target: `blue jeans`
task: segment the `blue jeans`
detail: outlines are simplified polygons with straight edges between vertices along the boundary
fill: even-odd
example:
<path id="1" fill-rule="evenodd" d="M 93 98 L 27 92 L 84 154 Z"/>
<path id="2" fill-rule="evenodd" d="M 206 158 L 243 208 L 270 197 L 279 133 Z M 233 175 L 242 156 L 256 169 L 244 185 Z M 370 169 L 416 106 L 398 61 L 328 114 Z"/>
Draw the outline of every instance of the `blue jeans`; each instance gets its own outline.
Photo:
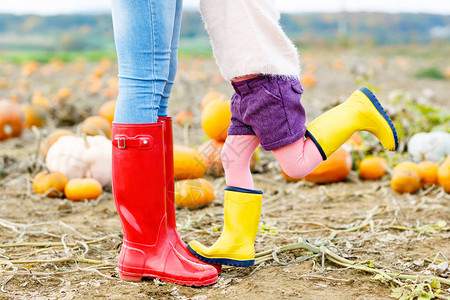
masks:
<path id="1" fill-rule="evenodd" d="M 119 95 L 117 101 L 114 119 L 115 123 L 156 123 L 158 116 L 167 116 L 168 101 L 177 70 L 177 54 L 181 22 L 182 0 L 112 0 L 112 14 L 115 44 L 117 53 L 119 74 Z"/>

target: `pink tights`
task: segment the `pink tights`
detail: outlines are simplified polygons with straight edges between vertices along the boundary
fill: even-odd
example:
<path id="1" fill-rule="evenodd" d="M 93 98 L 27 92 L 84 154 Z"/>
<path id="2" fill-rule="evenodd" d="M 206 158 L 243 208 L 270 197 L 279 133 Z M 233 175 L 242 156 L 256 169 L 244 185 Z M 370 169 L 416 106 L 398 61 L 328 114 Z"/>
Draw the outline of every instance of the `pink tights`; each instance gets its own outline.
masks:
<path id="1" fill-rule="evenodd" d="M 259 144 L 259 139 L 254 135 L 229 135 L 226 140 L 221 155 L 223 165 L 225 170 L 226 184 L 230 186 L 248 189 L 254 189 L 253 179 L 249 167 L 251 157 Z M 284 172 L 291 177 L 296 178 L 300 178 L 305 176 L 315 169 L 322 161 L 322 157 L 314 142 L 308 138 L 304 140 L 302 139 L 273 151 L 274 155 Z"/>

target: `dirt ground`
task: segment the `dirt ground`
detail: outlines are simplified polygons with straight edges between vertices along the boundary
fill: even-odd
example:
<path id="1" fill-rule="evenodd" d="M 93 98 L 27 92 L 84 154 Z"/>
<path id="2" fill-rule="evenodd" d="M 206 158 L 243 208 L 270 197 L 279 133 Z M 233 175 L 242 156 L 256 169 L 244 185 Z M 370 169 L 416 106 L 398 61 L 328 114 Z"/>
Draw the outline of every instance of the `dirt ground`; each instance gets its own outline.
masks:
<path id="1" fill-rule="evenodd" d="M 37 134 L 29 129 L 21 137 L 0 142 L 0 157 L 6 176 L 0 179 L 0 299 L 142 299 L 390 299 L 390 282 L 377 280 L 376 275 L 332 262 L 327 256 L 313 253 L 303 248 L 282 252 L 282 246 L 298 243 L 300 236 L 315 245 L 322 245 L 344 258 L 386 272 L 396 272 L 405 275 L 436 275 L 436 269 L 431 261 L 447 261 L 450 255 L 450 196 L 438 187 L 431 187 L 412 195 L 398 195 L 390 187 L 389 178 L 379 181 L 361 181 L 354 170 L 345 182 L 323 185 L 287 182 L 282 176 L 272 154 L 263 151 L 258 174 L 254 174 L 255 186 L 264 191 L 261 226 L 256 238 L 256 252 L 279 248 L 272 257 L 250 268 L 225 268 L 215 285 L 199 288 L 186 287 L 150 279 L 137 284 L 118 280 L 116 265 L 121 243 L 121 228 L 111 193 L 106 191 L 95 201 L 71 202 L 65 199 L 51 199 L 34 194 L 31 187 L 33 175 L 42 168 L 42 162 L 36 158 Z M 310 120 L 330 104 L 340 101 L 361 85 L 355 78 L 364 78 L 378 88 L 377 96 L 389 107 L 389 92 L 400 89 L 415 95 L 423 95 L 435 106 L 448 109 L 448 80 L 417 79 L 411 76 L 417 69 L 432 65 L 442 65 L 446 57 L 381 55 L 374 51 L 364 54 L 346 50 L 336 56 L 329 52 L 319 51 L 303 54 L 303 69 L 315 69 L 317 85 L 306 90 L 302 100 Z M 200 100 L 211 86 L 230 97 L 232 91 L 228 84 L 217 79 L 217 70 L 212 59 L 181 58 L 179 72 L 170 105 L 171 115 L 183 109 L 190 109 L 194 114 L 194 125 L 184 134 L 181 126 L 174 126 L 176 143 L 197 146 L 205 139 L 200 124 Z M 82 85 L 96 64 L 86 62 L 84 72 L 73 74 L 68 64 L 56 73 L 46 74 L 40 70 L 28 78 L 21 74 L 20 66 L 6 63 L 5 68 L 0 69 L 0 77 L 8 77 L 11 83 L 8 88 L 0 89 L 0 99 L 17 93 L 22 101 L 27 101 L 34 90 L 39 89 L 50 95 L 64 85 L 74 89 L 73 107 L 80 111 L 73 118 L 81 119 L 89 114 L 94 114 L 106 99 L 102 93 L 90 95 Z M 177 209 L 177 221 L 180 234 L 186 242 L 195 239 L 210 245 L 219 237 L 222 221 L 224 178 L 205 177 L 215 186 L 216 198 L 212 204 L 202 209 Z M 104 84 L 116 74 L 114 63 L 103 76 Z M 442 284 L 440 298 L 450 297 L 450 286 Z M 41 131 L 44 135 L 57 125 L 54 119 Z M 342 69 L 332 68 L 337 57 L 344 62 Z M 415 281 L 406 279 L 403 284 L 411 284 Z M 450 276 L 449 270 L 441 277 Z M 75 125 L 66 128 L 77 130 Z"/>

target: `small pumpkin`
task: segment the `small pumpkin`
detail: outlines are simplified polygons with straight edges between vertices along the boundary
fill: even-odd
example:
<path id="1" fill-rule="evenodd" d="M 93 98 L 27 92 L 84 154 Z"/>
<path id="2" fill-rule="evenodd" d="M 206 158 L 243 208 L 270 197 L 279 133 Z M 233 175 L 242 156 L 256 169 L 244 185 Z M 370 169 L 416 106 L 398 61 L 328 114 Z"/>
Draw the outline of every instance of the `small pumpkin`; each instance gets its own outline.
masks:
<path id="1" fill-rule="evenodd" d="M 434 131 L 436 132 L 424 133 L 426 132 L 417 133 L 411 137 L 408 143 L 408 152 L 411 157 L 413 161 L 417 162 L 424 161 L 424 160 L 429 161 L 440 162 L 444 158 L 450 155 L 450 133 L 442 131 Z"/>
<path id="2" fill-rule="evenodd" d="M 177 206 L 182 207 L 195 207 L 204 206 L 212 202 L 215 198 L 214 189 L 210 182 L 202 178 L 193 179 L 177 181 L 175 185 L 175 202 Z"/>
<path id="3" fill-rule="evenodd" d="M 40 106 L 46 109 L 47 110 L 49 110 L 51 106 L 50 102 L 47 97 L 44 96 L 42 92 L 38 90 L 34 92 L 32 98 L 31 97 L 31 102 L 32 104 Z"/>
<path id="4" fill-rule="evenodd" d="M 35 73 L 38 69 L 40 65 L 38 62 L 34 61 L 27 61 L 29 62 L 25 62 L 22 66 L 22 73 L 27 76 L 30 76 Z"/>
<path id="5" fill-rule="evenodd" d="M 363 143 L 362 139 L 359 133 L 360 132 L 356 132 L 347 140 L 346 144 L 352 147 L 358 148 L 362 147 Z"/>
<path id="6" fill-rule="evenodd" d="M 52 171 L 58 171 L 66 175 L 68 179 L 88 177 L 97 179 L 103 186 L 111 186 L 112 162 L 112 145 L 110 140 L 103 136 L 88 136 L 84 138 L 72 136 L 62 136 L 51 146 L 47 154 L 46 161 L 47 168 Z"/>
<path id="7" fill-rule="evenodd" d="M 16 137 L 20 136 L 24 127 L 25 123 L 25 118 L 23 112 L 18 104 L 7 100 L 0 100 L 0 141 L 7 139 L 11 137 Z"/>
<path id="8" fill-rule="evenodd" d="M 223 94 L 214 89 L 210 89 L 204 96 L 201 101 L 201 110 L 203 110 L 211 101 L 216 100 L 221 100 L 225 98 Z"/>
<path id="9" fill-rule="evenodd" d="M 228 128 L 231 123 L 231 119 L 230 100 L 214 100 L 205 106 L 202 112 L 201 119 L 201 124 L 204 131 L 207 136 L 212 139 L 222 142 L 226 140 Z"/>
<path id="10" fill-rule="evenodd" d="M 192 125 L 193 123 L 193 114 L 191 111 L 185 110 L 181 110 L 183 111 L 179 111 L 175 116 L 175 122 L 181 126 L 188 125 Z"/>
<path id="11" fill-rule="evenodd" d="M 206 169 L 201 156 L 197 150 L 191 147 L 180 145 L 174 145 L 174 175 L 175 179 L 179 180 L 188 179 L 193 179 L 202 177 L 205 173 Z"/>
<path id="12" fill-rule="evenodd" d="M 33 181 L 33 189 L 35 193 L 40 194 L 47 194 L 48 197 L 56 197 L 60 196 L 64 193 L 64 189 L 68 181 L 66 176 L 60 172 L 51 172 L 47 170 L 41 172 L 36 175 Z"/>
<path id="13" fill-rule="evenodd" d="M 422 171 L 416 163 L 409 161 L 403 161 L 405 162 L 401 162 L 394 167 L 394 172 L 401 169 L 409 169 L 415 171 L 418 175 L 420 181 L 422 181 L 423 177 L 423 175 Z"/>
<path id="14" fill-rule="evenodd" d="M 398 193 L 413 193 L 420 189 L 421 185 L 421 181 L 419 176 L 417 172 L 412 169 L 404 168 L 394 170 L 391 180 L 391 186 L 394 191 Z"/>
<path id="15" fill-rule="evenodd" d="M 437 173 L 438 181 L 439 185 L 441 185 L 447 193 L 450 193 L 450 156 L 447 157 L 447 158 L 440 166 Z"/>
<path id="16" fill-rule="evenodd" d="M 344 147 L 340 147 L 324 161 L 320 163 L 318 167 L 305 177 L 305 180 L 310 182 L 321 183 L 339 182 L 340 181 L 345 180 L 350 172 L 352 165 L 352 158 L 349 152 Z"/>
<path id="17" fill-rule="evenodd" d="M 98 115 L 104 118 L 111 124 L 113 123 L 114 117 L 115 109 L 117 101 L 116 100 L 112 100 L 105 103 L 101 106 L 99 110 Z"/>
<path id="18" fill-rule="evenodd" d="M 64 100 L 72 96 L 72 90 L 66 87 L 63 87 L 58 90 L 57 95 L 58 99 L 63 100 Z"/>
<path id="19" fill-rule="evenodd" d="M 69 180 L 65 187 L 64 191 L 67 199 L 74 201 L 89 200 L 97 199 L 102 193 L 102 186 L 98 180 L 91 178 L 75 178 L 70 180 Z"/>
<path id="20" fill-rule="evenodd" d="M 81 132 L 85 133 L 85 134 L 94 136 L 97 135 L 103 135 L 109 139 L 111 138 L 112 130 L 112 126 L 107 119 L 104 118 L 100 116 L 90 116 L 83 121 L 81 128 Z"/>
<path id="21" fill-rule="evenodd" d="M 418 166 L 421 171 L 423 184 L 437 184 L 438 182 L 437 177 L 437 173 L 439 168 L 439 164 L 436 163 L 431 161 L 425 161 L 420 163 L 419 162 Z"/>
<path id="22" fill-rule="evenodd" d="M 47 111 L 44 107 L 38 105 L 30 104 L 26 104 L 21 106 L 25 117 L 25 123 L 28 128 L 30 128 L 34 126 L 39 127 L 41 127 L 45 125 L 48 116 Z"/>
<path id="23" fill-rule="evenodd" d="M 301 77 L 301 82 L 304 87 L 314 87 L 316 84 L 316 77 L 314 74 L 310 73 L 303 73 Z"/>
<path id="24" fill-rule="evenodd" d="M 219 142 L 215 140 L 209 140 L 204 143 L 198 148 L 198 152 L 201 156 L 206 169 L 206 173 L 216 177 L 220 177 L 224 175 L 224 169 L 222 163 L 221 156 L 221 152 L 225 142 Z"/>
<path id="25" fill-rule="evenodd" d="M 385 159 L 381 157 L 367 157 L 369 158 L 364 158 L 360 163 L 359 168 L 359 172 L 360 176 L 364 179 L 374 180 L 379 179 L 385 175 L 387 171 L 388 165 Z"/>
<path id="26" fill-rule="evenodd" d="M 74 135 L 71 131 L 62 129 L 57 129 L 49 135 L 41 142 L 40 149 L 40 154 L 43 158 L 44 157 L 46 156 L 49 149 L 60 137 L 69 135 L 73 136 Z"/>

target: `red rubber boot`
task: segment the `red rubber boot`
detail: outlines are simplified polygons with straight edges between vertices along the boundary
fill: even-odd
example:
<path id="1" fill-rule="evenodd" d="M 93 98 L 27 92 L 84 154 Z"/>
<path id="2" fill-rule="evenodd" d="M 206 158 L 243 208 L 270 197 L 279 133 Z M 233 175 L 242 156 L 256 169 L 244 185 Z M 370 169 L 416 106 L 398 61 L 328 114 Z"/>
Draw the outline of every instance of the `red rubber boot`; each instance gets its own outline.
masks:
<path id="1" fill-rule="evenodd" d="M 208 264 L 195 257 L 187 248 L 187 247 L 180 237 L 177 231 L 174 195 L 175 197 L 174 184 L 174 168 L 173 145 L 172 117 L 159 117 L 158 121 L 164 123 L 164 139 L 165 157 L 166 179 L 166 196 L 167 226 L 170 239 L 175 249 L 188 260 L 202 264 Z M 221 265 L 210 265 L 214 266 L 219 274 L 223 271 Z"/>
<path id="2" fill-rule="evenodd" d="M 119 274 L 122 279 L 136 281 L 140 280 L 144 277 L 157 278 L 179 284 L 193 286 L 200 286 L 214 284 L 218 279 L 216 269 L 209 265 L 194 263 L 183 256 L 172 246 L 167 228 L 165 170 L 165 160 L 163 144 L 163 122 L 147 124 L 123 124 L 113 123 L 112 177 L 113 181 L 113 192 L 116 206 L 122 225 L 124 238 L 118 262 Z"/>

